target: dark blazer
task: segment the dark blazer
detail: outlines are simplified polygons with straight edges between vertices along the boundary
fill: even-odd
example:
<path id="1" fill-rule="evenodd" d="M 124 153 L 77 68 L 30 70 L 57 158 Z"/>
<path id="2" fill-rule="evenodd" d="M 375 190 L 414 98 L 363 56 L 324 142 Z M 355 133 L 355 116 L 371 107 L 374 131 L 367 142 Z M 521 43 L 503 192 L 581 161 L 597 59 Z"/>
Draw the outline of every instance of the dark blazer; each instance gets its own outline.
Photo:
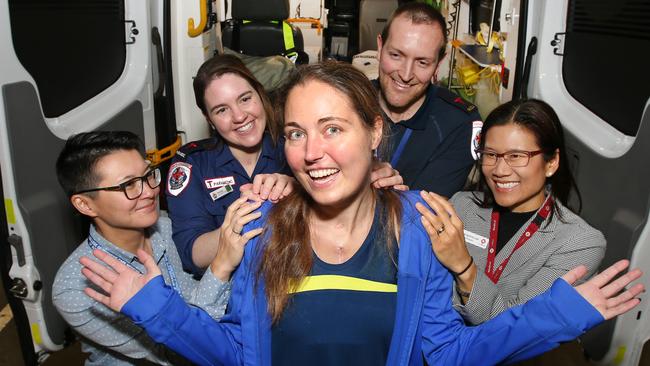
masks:
<path id="1" fill-rule="evenodd" d="M 602 233 L 591 226 L 578 216 L 556 200 L 563 218 L 561 221 L 555 213 L 547 226 L 545 221 L 537 232 L 518 250 L 512 256 L 496 285 L 485 274 L 487 258 L 487 248 L 482 248 L 466 240 L 466 245 L 477 266 L 477 275 L 467 304 L 461 305 L 459 296 L 454 291 L 454 306 L 469 324 L 478 324 L 492 318 L 506 309 L 525 302 L 548 289 L 555 280 L 580 264 L 587 265 L 588 273 L 583 280 L 594 274 L 604 256 L 606 241 Z M 473 192 L 458 192 L 450 201 L 464 224 L 465 230 L 489 239 L 489 233 L 492 210 L 479 207 L 473 200 Z M 518 239 L 532 220 L 531 217 L 496 256 L 495 263 L 499 264 L 510 254 Z"/>

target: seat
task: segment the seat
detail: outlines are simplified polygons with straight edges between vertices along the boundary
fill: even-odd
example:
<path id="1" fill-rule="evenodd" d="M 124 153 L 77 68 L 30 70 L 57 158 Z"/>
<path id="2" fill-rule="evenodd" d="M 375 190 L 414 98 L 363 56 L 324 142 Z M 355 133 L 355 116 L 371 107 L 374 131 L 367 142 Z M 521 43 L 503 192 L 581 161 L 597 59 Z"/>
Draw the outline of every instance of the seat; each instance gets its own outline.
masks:
<path id="1" fill-rule="evenodd" d="M 289 17 L 289 0 L 232 0 L 232 19 L 222 22 L 222 41 L 224 46 L 241 53 L 248 55 L 261 57 L 279 55 L 285 56 L 298 64 L 308 63 L 308 56 L 304 51 L 304 42 L 300 29 L 286 22 Z"/>

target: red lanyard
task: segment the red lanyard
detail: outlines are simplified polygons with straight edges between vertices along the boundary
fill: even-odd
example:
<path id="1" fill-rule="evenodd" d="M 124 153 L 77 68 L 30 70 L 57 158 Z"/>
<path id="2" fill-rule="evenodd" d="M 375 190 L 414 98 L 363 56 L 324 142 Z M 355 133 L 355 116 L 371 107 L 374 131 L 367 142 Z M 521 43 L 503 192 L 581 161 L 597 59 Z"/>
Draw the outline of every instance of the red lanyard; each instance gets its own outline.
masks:
<path id="1" fill-rule="evenodd" d="M 486 266 L 485 271 L 486 275 L 496 284 L 514 252 L 520 248 L 535 234 L 539 227 L 549 215 L 553 206 L 553 200 L 550 194 L 542 206 L 542 207 L 537 213 L 535 217 L 518 240 L 515 246 L 511 252 L 495 270 L 494 266 L 496 253 L 498 231 L 500 214 L 497 210 L 493 210 L 491 220 L 489 246 Z"/>

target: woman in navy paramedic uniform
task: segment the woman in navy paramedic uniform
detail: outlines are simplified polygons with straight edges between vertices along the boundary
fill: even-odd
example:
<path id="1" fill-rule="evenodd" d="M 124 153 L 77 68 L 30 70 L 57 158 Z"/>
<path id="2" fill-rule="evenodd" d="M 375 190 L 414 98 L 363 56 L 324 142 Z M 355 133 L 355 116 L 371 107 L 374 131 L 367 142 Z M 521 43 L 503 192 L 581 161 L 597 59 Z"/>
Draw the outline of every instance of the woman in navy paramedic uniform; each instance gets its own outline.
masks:
<path id="1" fill-rule="evenodd" d="M 589 276 L 596 271 L 605 251 L 606 241 L 601 232 L 593 228 L 566 206 L 569 194 L 573 188 L 580 199 L 566 157 L 562 128 L 558 116 L 548 104 L 539 100 L 510 101 L 495 109 L 487 118 L 484 124 L 478 150 L 481 175 L 476 192 L 458 192 L 447 202 L 434 194 L 422 193 L 423 197 L 436 212 L 450 211 L 451 216 L 436 216 L 419 204 L 419 208 L 437 256 L 455 276 L 454 306 L 470 324 L 479 324 L 495 316 L 508 308 L 525 302 L 548 289 L 554 281 L 578 265 L 586 265 Z"/>
<path id="2" fill-rule="evenodd" d="M 170 216 L 173 224 L 173 238 L 177 246 L 185 270 L 200 275 L 217 254 L 220 227 L 224 225 L 228 208 L 234 203 L 230 218 L 239 219 L 260 205 L 240 199 L 240 186 L 255 183 L 253 190 L 263 199 L 277 200 L 291 191 L 291 181 L 283 153 L 283 142 L 279 138 L 270 101 L 262 86 L 238 58 L 230 55 L 218 55 L 205 62 L 199 69 L 193 83 L 196 102 L 209 124 L 214 136 L 205 140 L 190 142 L 178 150 L 170 168 L 166 190 Z M 237 230 L 233 222 L 227 222 L 231 230 Z"/>

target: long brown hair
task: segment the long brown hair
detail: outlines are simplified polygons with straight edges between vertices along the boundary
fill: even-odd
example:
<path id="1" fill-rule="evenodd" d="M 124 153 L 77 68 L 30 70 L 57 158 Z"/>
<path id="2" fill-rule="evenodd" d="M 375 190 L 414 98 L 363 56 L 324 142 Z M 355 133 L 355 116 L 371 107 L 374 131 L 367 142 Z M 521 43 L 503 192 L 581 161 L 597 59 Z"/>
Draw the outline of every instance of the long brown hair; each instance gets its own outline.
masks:
<path id="1" fill-rule="evenodd" d="M 258 268 L 257 280 L 263 279 L 265 283 L 265 293 L 268 304 L 268 310 L 274 323 L 280 319 L 290 297 L 289 293 L 291 289 L 299 284 L 310 272 L 312 267 L 313 253 L 310 243 L 310 233 L 308 217 L 311 207 L 315 204 L 306 191 L 299 186 L 294 193 L 274 206 L 268 217 L 267 226 L 270 231 Z M 375 90 L 367 78 L 359 71 L 350 65 L 334 62 L 326 62 L 321 64 L 310 65 L 299 68 L 291 77 L 280 94 L 283 107 L 290 91 L 297 86 L 313 81 L 322 82 L 332 87 L 347 97 L 367 130 L 372 130 L 381 111 Z M 388 252 L 392 254 L 392 249 L 396 244 L 396 235 L 399 229 L 402 209 L 401 202 L 397 193 L 391 190 L 380 190 L 372 188 L 380 215 L 379 220 L 386 223 L 380 236 L 386 244 Z M 389 129 L 383 128 L 384 136 Z"/>
<path id="2" fill-rule="evenodd" d="M 259 96 L 266 116 L 266 128 L 271 136 L 274 143 L 278 140 L 280 132 L 275 116 L 269 96 L 266 93 L 262 85 L 240 59 L 232 55 L 223 54 L 214 56 L 203 63 L 198 70 L 193 82 L 193 86 L 196 104 L 208 120 L 210 120 L 209 113 L 205 104 L 205 91 L 210 83 L 215 79 L 227 74 L 233 74 L 242 78 L 248 82 Z"/>

